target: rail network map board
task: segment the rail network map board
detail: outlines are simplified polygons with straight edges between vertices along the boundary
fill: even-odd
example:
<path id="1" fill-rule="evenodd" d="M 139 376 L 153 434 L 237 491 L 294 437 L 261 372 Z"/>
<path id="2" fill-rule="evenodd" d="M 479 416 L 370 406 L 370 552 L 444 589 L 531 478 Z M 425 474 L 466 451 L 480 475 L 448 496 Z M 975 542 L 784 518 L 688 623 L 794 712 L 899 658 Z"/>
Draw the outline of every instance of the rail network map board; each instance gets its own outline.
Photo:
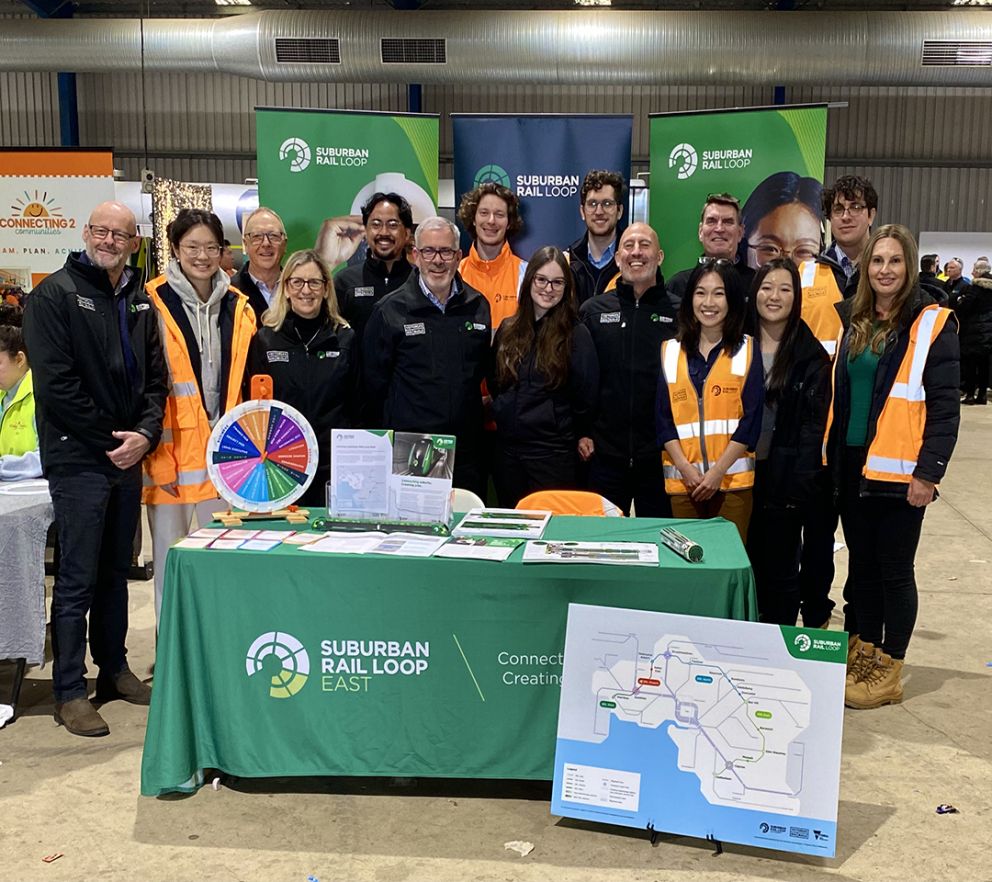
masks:
<path id="1" fill-rule="evenodd" d="M 221 496 L 233 508 L 240 508 L 250 512 L 271 512 L 292 504 L 303 494 L 313 479 L 318 463 L 318 452 L 316 436 L 306 419 L 291 406 L 274 400 L 252 400 L 240 404 L 221 417 L 212 431 L 207 448 L 207 463 L 208 475 Z"/>
<path id="2" fill-rule="evenodd" d="M 569 604 L 551 808 L 555 815 L 827 857 L 835 855 L 847 637 L 845 633 L 729 620 Z"/>

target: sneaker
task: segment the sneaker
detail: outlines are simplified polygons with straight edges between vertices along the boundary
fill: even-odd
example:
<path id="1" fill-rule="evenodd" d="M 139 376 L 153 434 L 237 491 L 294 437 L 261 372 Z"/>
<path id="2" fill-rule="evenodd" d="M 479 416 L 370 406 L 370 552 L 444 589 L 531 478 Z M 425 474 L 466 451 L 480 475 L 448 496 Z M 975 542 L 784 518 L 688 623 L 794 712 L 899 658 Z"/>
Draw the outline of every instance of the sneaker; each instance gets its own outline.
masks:
<path id="1" fill-rule="evenodd" d="M 866 670 L 860 680 L 854 683 L 847 682 L 845 690 L 845 706 L 857 709 L 873 709 L 884 705 L 901 702 L 903 695 L 903 688 L 901 680 L 901 671 L 904 664 L 903 660 L 892 659 L 889 655 L 879 650 L 874 657 L 875 665 Z"/>
<path id="2" fill-rule="evenodd" d="M 82 697 L 62 703 L 57 703 L 55 707 L 54 718 L 57 724 L 62 725 L 72 734 L 87 737 L 98 737 L 108 735 L 110 730 L 106 722 L 92 705 L 88 698 Z"/>
<path id="3" fill-rule="evenodd" d="M 97 679 L 95 701 L 103 703 L 118 699 L 122 699 L 130 703 L 140 705 L 149 705 L 151 698 L 151 687 L 140 681 L 130 670 L 126 669 L 112 677 L 106 676 L 101 672 Z"/>
<path id="4" fill-rule="evenodd" d="M 877 650 L 873 644 L 864 642 L 858 638 L 858 647 L 852 660 L 849 647 L 849 660 L 846 681 L 848 685 L 859 682 L 867 672 L 874 667 Z"/>

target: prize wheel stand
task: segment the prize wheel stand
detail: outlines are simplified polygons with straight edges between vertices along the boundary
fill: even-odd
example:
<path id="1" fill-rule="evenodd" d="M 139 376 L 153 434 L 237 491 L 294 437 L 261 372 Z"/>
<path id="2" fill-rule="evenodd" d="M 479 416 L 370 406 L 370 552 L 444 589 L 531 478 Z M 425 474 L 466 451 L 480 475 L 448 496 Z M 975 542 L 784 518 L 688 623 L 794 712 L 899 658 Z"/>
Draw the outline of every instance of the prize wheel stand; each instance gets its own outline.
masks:
<path id="1" fill-rule="evenodd" d="M 272 382 L 269 376 L 257 376 L 252 379 L 252 399 L 236 406 L 221 417 L 212 431 L 207 446 L 207 473 L 220 497 L 228 503 L 229 510 L 214 513 L 214 518 L 229 527 L 241 525 L 246 519 L 284 519 L 291 524 L 307 524 L 310 512 L 294 505 L 313 481 L 318 466 L 318 449 L 316 436 L 308 421 L 293 407 L 272 399 Z"/>

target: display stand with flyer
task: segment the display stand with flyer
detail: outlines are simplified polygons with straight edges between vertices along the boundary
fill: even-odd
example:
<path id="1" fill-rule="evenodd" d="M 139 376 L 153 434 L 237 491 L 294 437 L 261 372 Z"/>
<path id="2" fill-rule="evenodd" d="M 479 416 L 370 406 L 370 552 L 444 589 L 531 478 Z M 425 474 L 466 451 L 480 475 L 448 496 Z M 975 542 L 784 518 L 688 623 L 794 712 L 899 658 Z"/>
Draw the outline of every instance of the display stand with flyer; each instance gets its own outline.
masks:
<path id="1" fill-rule="evenodd" d="M 847 643 L 847 634 L 841 632 L 570 603 L 568 612 L 551 806 L 554 815 L 682 835 L 825 857 L 835 856 Z"/>
<path id="2" fill-rule="evenodd" d="M 447 524 L 450 518 L 451 495 L 456 441 L 455 436 L 375 430 L 333 429 L 331 433 L 331 456 L 328 507 L 332 518 L 377 521 L 411 521 Z"/>
<path id="3" fill-rule="evenodd" d="M 476 508 L 469 511 L 452 531 L 454 537 L 505 537 L 521 539 L 540 539 L 553 512 L 542 510 L 538 511 L 492 508 Z"/>

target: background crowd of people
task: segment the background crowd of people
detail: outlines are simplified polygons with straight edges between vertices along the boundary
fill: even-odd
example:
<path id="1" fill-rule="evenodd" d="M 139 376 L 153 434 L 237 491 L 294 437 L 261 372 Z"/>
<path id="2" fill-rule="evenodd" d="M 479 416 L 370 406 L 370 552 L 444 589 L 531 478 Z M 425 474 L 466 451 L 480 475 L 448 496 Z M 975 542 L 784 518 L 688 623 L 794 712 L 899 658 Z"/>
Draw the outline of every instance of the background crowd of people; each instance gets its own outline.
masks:
<path id="1" fill-rule="evenodd" d="M 910 231 L 896 224 L 872 230 L 879 198 L 869 180 L 845 176 L 828 187 L 785 171 L 765 179 L 743 206 L 731 193 L 712 194 L 700 209 L 698 262 L 663 279 L 661 238 L 686 234 L 633 223 L 623 228 L 626 184 L 617 173 L 597 170 L 585 176 L 577 206 L 588 232 L 566 251 L 547 245 L 525 260 L 510 245 L 522 222 L 518 198 L 500 184 L 485 183 L 463 197 L 457 215 L 472 244 L 463 255 L 459 227 L 438 216 L 414 226 L 411 208 L 398 193 L 375 193 L 362 208 L 365 255 L 335 269 L 321 245 L 286 256 L 287 233 L 277 213 L 262 206 L 244 221 L 245 266 L 235 274 L 219 218 L 207 211 L 182 209 L 169 226 L 170 261 L 164 274 L 143 286 L 128 261 L 138 242 L 133 214 L 117 202 L 97 206 L 83 232 L 84 249 L 28 296 L 22 336 L 18 308 L 6 307 L 0 334 L 0 386 L 4 393 L 0 474 L 49 478 L 63 558 L 52 607 L 56 718 L 76 734 L 103 735 L 108 727 L 86 698 L 83 662 L 86 612 L 103 695 L 145 703 L 149 693 L 126 665 L 126 574 L 140 497 L 148 508 L 156 560 L 217 506 L 206 468 L 206 441 L 218 418 L 249 394 L 253 377 L 271 376 L 274 397 L 299 409 L 318 433 L 321 461 L 303 504 L 323 504 L 331 428 L 352 426 L 457 435 L 454 484 L 486 498 L 491 478 L 498 504 L 510 507 L 537 489 L 590 488 L 624 511 L 644 517 L 726 518 L 735 525 L 753 564 L 762 621 L 827 628 L 832 613 L 833 543 L 839 516 L 850 552 L 843 624 L 850 635 L 847 704 L 866 708 L 900 700 L 902 667 L 918 606 L 913 564 L 926 506 L 934 500 L 957 437 L 959 400 L 985 404 L 992 337 L 992 278 L 987 261 L 977 263 L 972 277 L 932 281 L 934 255 L 920 259 Z M 156 613 L 160 611 L 163 567 L 156 568 Z"/>

